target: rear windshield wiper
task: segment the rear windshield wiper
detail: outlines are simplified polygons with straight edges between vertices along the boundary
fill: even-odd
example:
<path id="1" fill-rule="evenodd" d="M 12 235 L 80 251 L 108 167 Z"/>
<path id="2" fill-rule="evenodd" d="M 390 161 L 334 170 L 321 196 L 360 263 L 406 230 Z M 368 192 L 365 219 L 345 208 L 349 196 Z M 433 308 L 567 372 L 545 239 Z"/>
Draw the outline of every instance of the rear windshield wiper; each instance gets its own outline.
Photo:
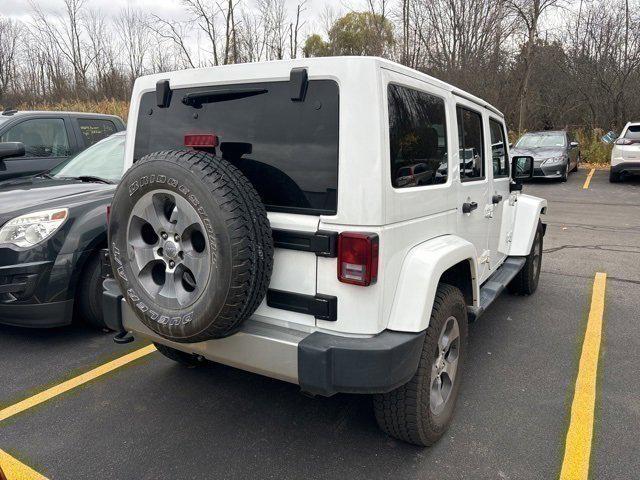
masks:
<path id="1" fill-rule="evenodd" d="M 108 184 L 112 184 L 116 183 L 110 180 L 95 176 L 87 175 L 80 175 L 82 176 L 72 177 L 75 179 L 85 182 L 103 183 Z"/>
<path id="2" fill-rule="evenodd" d="M 197 108 L 201 108 L 204 103 L 212 103 L 240 99 L 268 93 L 268 89 L 253 88 L 231 89 L 224 89 L 210 90 L 186 94 L 182 99 L 183 104 Z"/>

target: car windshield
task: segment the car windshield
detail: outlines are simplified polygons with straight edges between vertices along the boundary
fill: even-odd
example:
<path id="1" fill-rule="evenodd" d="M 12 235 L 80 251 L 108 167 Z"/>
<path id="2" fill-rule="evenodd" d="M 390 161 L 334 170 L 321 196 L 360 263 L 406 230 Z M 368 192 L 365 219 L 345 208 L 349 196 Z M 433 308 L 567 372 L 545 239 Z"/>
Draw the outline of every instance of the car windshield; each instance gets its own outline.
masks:
<path id="1" fill-rule="evenodd" d="M 640 125 L 630 125 L 628 128 L 626 134 L 625 132 L 624 138 L 634 140 L 640 140 Z"/>
<path id="2" fill-rule="evenodd" d="M 534 148 L 557 147 L 565 147 L 565 135 L 562 133 L 554 133 L 552 134 L 526 134 L 517 142 L 516 147 L 519 148 Z"/>
<path id="3" fill-rule="evenodd" d="M 88 148 L 74 157 L 61 163 L 52 169 L 48 174 L 54 177 L 61 178 L 95 177 L 107 180 L 113 182 L 118 182 L 123 175 L 125 135 L 114 135 L 103 140 Z"/>

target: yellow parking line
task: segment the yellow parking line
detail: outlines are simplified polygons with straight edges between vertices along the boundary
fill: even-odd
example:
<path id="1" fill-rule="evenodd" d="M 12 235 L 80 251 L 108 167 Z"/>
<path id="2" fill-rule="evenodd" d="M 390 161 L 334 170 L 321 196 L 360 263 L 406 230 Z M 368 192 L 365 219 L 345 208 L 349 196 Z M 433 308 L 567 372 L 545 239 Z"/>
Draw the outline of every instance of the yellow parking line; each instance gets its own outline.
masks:
<path id="1" fill-rule="evenodd" d="M 8 480 L 47 480 L 47 478 L 0 449 L 0 479 L 5 478 Z"/>
<path id="2" fill-rule="evenodd" d="M 590 185 L 590 183 L 595 171 L 595 168 L 592 168 L 589 173 L 584 183 L 583 188 L 584 189 L 588 189 Z"/>
<path id="3" fill-rule="evenodd" d="M 48 389 L 8 407 L 0 410 L 0 422 L 15 415 L 53 398 L 59 395 L 99 377 L 153 352 L 156 350 L 155 345 L 149 345 L 109 362 Z"/>
<path id="4" fill-rule="evenodd" d="M 564 458 L 560 475 L 560 480 L 586 480 L 588 476 L 593 430 L 597 371 L 602 332 L 606 279 L 606 273 L 597 273 L 594 280 L 591 306 L 580 358 L 573 401 L 571 409 L 571 417 L 566 439 Z"/>

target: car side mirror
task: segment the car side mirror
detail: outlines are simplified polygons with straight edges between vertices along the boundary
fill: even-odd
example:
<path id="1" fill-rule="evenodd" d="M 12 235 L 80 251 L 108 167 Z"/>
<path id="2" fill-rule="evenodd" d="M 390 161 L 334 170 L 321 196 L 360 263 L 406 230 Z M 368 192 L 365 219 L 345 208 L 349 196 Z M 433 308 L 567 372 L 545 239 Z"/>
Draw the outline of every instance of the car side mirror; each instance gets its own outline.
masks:
<path id="1" fill-rule="evenodd" d="M 522 181 L 530 179 L 533 177 L 534 169 L 534 159 L 530 156 L 517 156 L 512 159 L 511 177 L 513 181 L 511 185 L 511 191 L 518 191 L 522 190 Z"/>
<path id="2" fill-rule="evenodd" d="M 573 140 L 570 144 L 571 148 L 575 148 L 579 146 L 579 143 L 574 141 Z"/>
<path id="3" fill-rule="evenodd" d="M 23 143 L 19 142 L 0 142 L 0 160 L 15 157 L 20 157 L 25 155 L 25 147 Z"/>

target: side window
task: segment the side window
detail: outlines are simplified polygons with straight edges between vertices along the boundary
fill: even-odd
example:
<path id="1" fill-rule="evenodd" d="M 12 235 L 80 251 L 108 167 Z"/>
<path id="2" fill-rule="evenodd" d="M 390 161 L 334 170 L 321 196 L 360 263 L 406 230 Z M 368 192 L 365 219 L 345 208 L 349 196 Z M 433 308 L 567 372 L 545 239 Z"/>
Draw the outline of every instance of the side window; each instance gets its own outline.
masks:
<path id="1" fill-rule="evenodd" d="M 117 131 L 113 122 L 109 120 L 97 119 L 78 118 L 78 124 L 83 137 L 84 138 L 85 146 L 90 146 L 107 137 L 113 134 Z"/>
<path id="2" fill-rule="evenodd" d="M 509 176 L 509 170 L 508 159 L 506 153 L 506 138 L 504 129 L 501 123 L 491 118 L 489 122 L 490 127 L 491 143 L 492 154 L 493 174 L 493 178 L 501 178 Z"/>
<path id="3" fill-rule="evenodd" d="M 457 107 L 457 115 L 458 133 L 460 152 L 460 176 L 462 181 L 482 180 L 485 176 L 484 167 L 484 152 L 483 135 L 482 116 L 478 113 L 462 107 Z"/>
<path id="4" fill-rule="evenodd" d="M 66 157 L 70 155 L 70 148 L 64 121 L 56 118 L 47 118 L 45 119 L 37 119 L 27 120 L 11 128 L 4 134 L 0 138 L 0 142 L 22 142 L 25 146 L 25 157 Z"/>
<path id="5" fill-rule="evenodd" d="M 391 177 L 392 185 L 396 188 L 404 188 L 445 183 L 448 175 L 445 103 L 443 99 L 420 91 L 396 85 L 390 84 L 388 88 Z"/>

